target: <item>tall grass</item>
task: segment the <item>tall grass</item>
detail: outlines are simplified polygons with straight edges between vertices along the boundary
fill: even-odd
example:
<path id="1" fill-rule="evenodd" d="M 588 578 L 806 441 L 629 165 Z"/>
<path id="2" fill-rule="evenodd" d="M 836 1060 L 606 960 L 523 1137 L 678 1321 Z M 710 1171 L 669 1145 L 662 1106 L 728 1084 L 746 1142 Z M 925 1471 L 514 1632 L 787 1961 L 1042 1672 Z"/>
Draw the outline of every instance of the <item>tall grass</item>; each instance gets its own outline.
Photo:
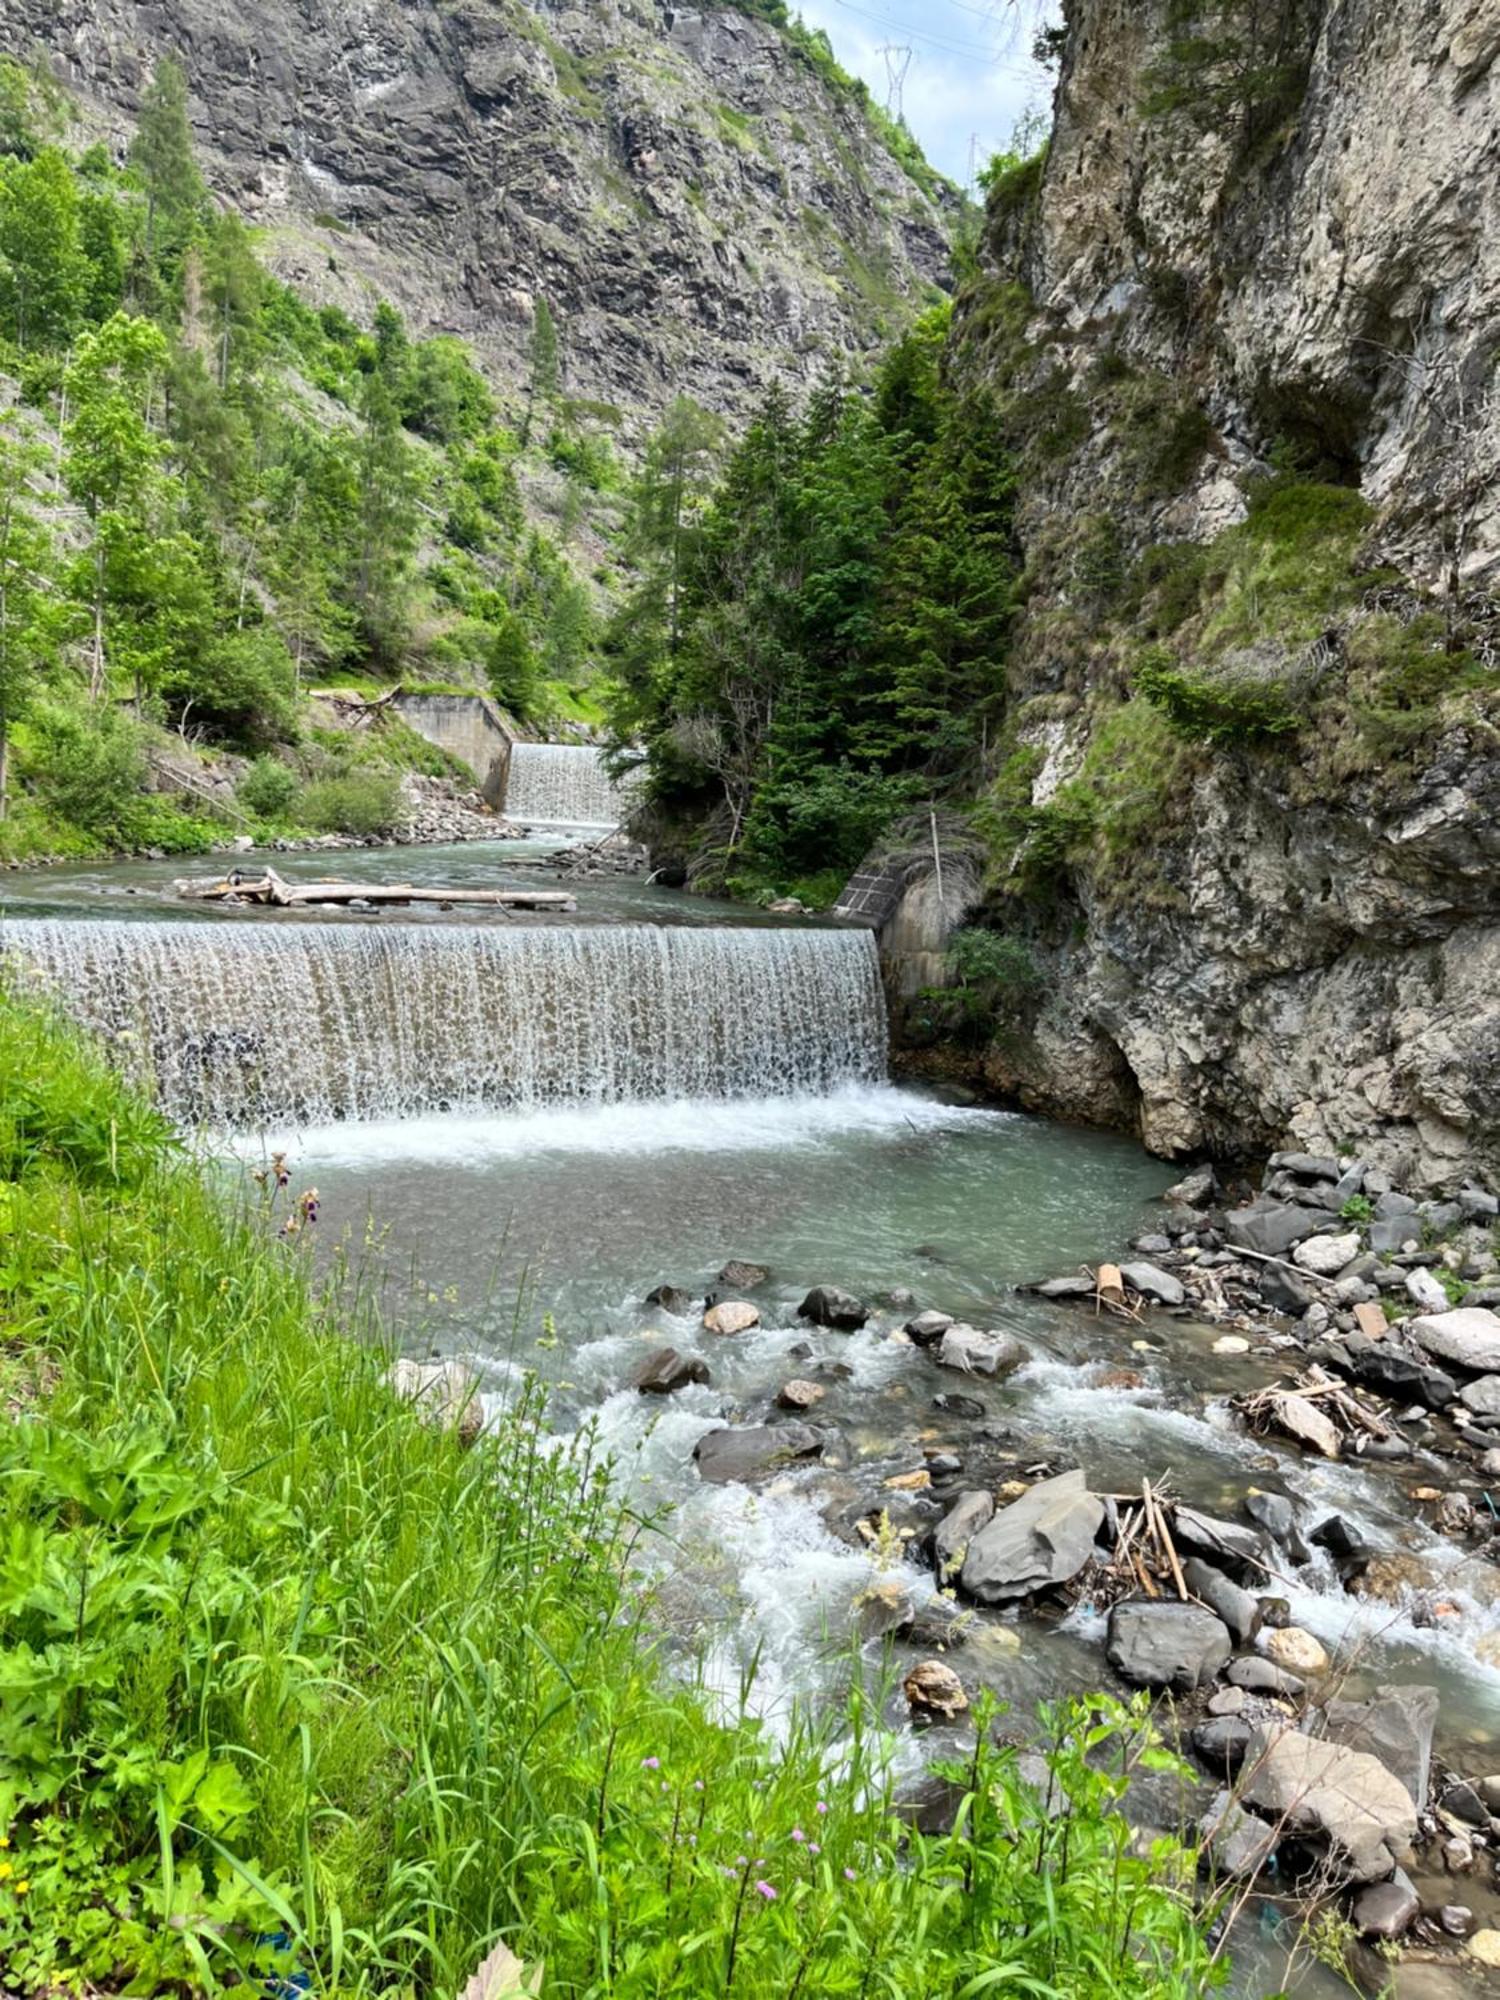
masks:
<path id="1" fill-rule="evenodd" d="M 197 1992 L 251 1977 L 261 1992 L 452 1995 L 498 1938 L 544 1968 L 549 1996 L 773 1996 L 1184 1995 L 1214 1984 L 1187 1858 L 1170 1845 L 1141 1860 L 1114 1809 L 1124 1761 L 1155 1753 L 1139 1716 L 1100 1707 L 1055 1719 L 1057 1777 L 1071 1810 L 1033 1796 L 981 1724 L 957 1834 L 925 1841 L 893 1820 L 871 1716 L 858 1692 L 827 1736 L 805 1721 L 775 1750 L 745 1714 L 719 1723 L 659 1641 L 652 1605 L 626 1574 L 631 1545 L 651 1528 L 622 1512 L 592 1438 L 551 1435 L 542 1390 L 526 1385 L 473 1448 L 424 1424 L 386 1389 L 381 1329 L 310 1281 L 300 1243 L 254 1206 L 234 1216 L 151 1111 L 94 1053 L 34 1007 L 0 993 L 0 1393 L 16 1418 L 0 1434 L 0 1965 L 19 1993 Z"/>

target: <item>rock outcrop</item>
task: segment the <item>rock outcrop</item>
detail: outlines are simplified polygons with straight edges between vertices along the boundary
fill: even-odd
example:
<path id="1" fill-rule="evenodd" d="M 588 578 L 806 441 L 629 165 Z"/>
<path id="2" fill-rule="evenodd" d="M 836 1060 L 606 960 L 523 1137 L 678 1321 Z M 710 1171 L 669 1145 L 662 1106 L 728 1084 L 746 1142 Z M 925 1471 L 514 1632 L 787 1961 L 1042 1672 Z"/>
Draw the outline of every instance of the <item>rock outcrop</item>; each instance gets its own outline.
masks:
<path id="1" fill-rule="evenodd" d="M 685 389 L 708 406 L 740 412 L 772 381 L 810 385 L 849 356 L 873 348 L 946 273 L 949 232 L 941 183 L 928 195 L 890 154 L 855 95 L 833 86 L 778 28 L 719 6 L 697 9 L 630 0 L 578 5 L 502 0 L 354 0 L 335 9 L 274 0 L 247 9 L 224 0 L 10 0 L 0 14 L 0 50 L 43 49 L 94 129 L 121 144 L 156 59 L 170 52 L 185 66 L 199 151 L 213 190 L 265 230 L 268 261 L 305 296 L 367 318 L 376 297 L 389 297 L 420 331 L 462 334 L 500 383 L 521 381 L 537 302 L 545 299 L 559 327 L 566 390 L 616 407 L 637 424 Z"/>

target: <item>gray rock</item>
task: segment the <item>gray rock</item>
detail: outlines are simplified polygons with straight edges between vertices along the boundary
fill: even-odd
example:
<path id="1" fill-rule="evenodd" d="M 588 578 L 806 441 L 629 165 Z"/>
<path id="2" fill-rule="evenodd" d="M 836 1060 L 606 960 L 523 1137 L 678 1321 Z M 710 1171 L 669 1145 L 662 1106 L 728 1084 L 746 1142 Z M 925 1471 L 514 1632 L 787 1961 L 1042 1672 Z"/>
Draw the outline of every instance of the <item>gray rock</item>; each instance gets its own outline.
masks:
<path id="1" fill-rule="evenodd" d="M 1127 1600 L 1116 1605 L 1109 1618 L 1106 1658 L 1118 1674 L 1132 1684 L 1156 1688 L 1190 1689 L 1214 1680 L 1234 1652 L 1229 1632 L 1220 1618 L 1196 1605 L 1163 1601 Z"/>
<path id="2" fill-rule="evenodd" d="M 1450 1303 L 1446 1290 L 1429 1269 L 1418 1267 L 1407 1272 L 1404 1287 L 1408 1295 L 1419 1308 L 1428 1313 L 1443 1314 L 1448 1310 Z"/>
<path id="3" fill-rule="evenodd" d="M 1295 1514 L 1291 1503 L 1285 1496 L 1261 1491 L 1246 1495 L 1243 1504 L 1244 1510 L 1257 1525 L 1268 1533 L 1276 1543 L 1284 1547 L 1289 1544 L 1295 1531 Z"/>
<path id="4" fill-rule="evenodd" d="M 822 1326 L 844 1331 L 853 1331 L 864 1325 L 869 1316 L 868 1310 L 862 1301 L 847 1291 L 831 1286 L 818 1286 L 809 1292 L 799 1307 L 800 1316 Z"/>
<path id="5" fill-rule="evenodd" d="M 1132 1246 L 1138 1253 L 1147 1258 L 1171 1253 L 1173 1242 L 1169 1235 L 1158 1233 L 1147 1233 L 1134 1239 Z M 1145 1290 L 1142 1286 L 1137 1290 Z"/>
<path id="6" fill-rule="evenodd" d="M 1500 1216 L 1500 1198 L 1487 1190 L 1470 1186 L 1461 1189 L 1457 1197 L 1457 1203 L 1466 1219 L 1491 1221 Z"/>
<path id="7" fill-rule="evenodd" d="M 669 1284 L 664 1284 L 657 1287 L 647 1295 L 644 1303 L 648 1306 L 657 1306 L 676 1318 L 685 1316 L 690 1312 L 693 1302 L 693 1296 L 682 1288 Z"/>
<path id="8" fill-rule="evenodd" d="M 1463 1307 L 1435 1314 L 1415 1317 L 1407 1323 L 1407 1331 L 1423 1350 L 1441 1361 L 1453 1363 L 1475 1374 L 1500 1373 L 1500 1316 L 1485 1307 Z"/>
<path id="9" fill-rule="evenodd" d="M 932 1310 L 928 1310 L 920 1313 L 906 1323 L 905 1331 L 914 1344 L 924 1348 L 936 1344 L 947 1330 L 955 1323 L 951 1316 Z"/>
<path id="10" fill-rule="evenodd" d="M 947 1583 L 962 1566 L 970 1543 L 975 1535 L 993 1520 L 996 1505 L 989 1491 L 975 1490 L 962 1493 L 934 1529 L 932 1537 L 933 1564 L 941 1582 Z"/>
<path id="11" fill-rule="evenodd" d="M 1402 1937 L 1420 1913 L 1420 1897 L 1407 1874 L 1398 1868 L 1389 1881 L 1371 1884 L 1360 1891 L 1351 1907 L 1351 1920 L 1361 1937 L 1393 1940 Z"/>
<path id="12" fill-rule="evenodd" d="M 1463 1219 L 1463 1210 L 1457 1202 L 1421 1202 L 1417 1212 L 1429 1230 L 1438 1235 L 1442 1235 L 1456 1227 Z"/>
<path id="13" fill-rule="evenodd" d="M 736 1292 L 756 1288 L 767 1283 L 770 1273 L 768 1268 L 759 1264 L 731 1258 L 718 1273 L 718 1282 Z"/>
<path id="14" fill-rule="evenodd" d="M 1182 1567 L 1188 1591 L 1223 1621 L 1237 1645 L 1246 1646 L 1252 1642 L 1262 1623 L 1262 1614 L 1256 1598 L 1198 1557 L 1189 1557 Z"/>
<path id="15" fill-rule="evenodd" d="M 958 1323 L 945 1332 L 934 1353 L 938 1365 L 964 1373 L 994 1376 L 1008 1374 L 1020 1367 L 1026 1358 L 1025 1350 L 1010 1335 L 1000 1332 L 983 1332 Z"/>
<path id="16" fill-rule="evenodd" d="M 1248 1749 L 1241 1797 L 1244 1803 L 1320 1850 L 1329 1881 L 1362 1884 L 1384 1879 L 1409 1856 L 1417 1833 L 1416 1808 L 1407 1789 L 1375 1758 L 1274 1722 L 1257 1728 Z"/>
<path id="17" fill-rule="evenodd" d="M 1212 1564 L 1236 1571 L 1250 1570 L 1258 1579 L 1263 1577 L 1264 1540 L 1261 1534 L 1238 1523 L 1209 1516 L 1196 1509 L 1179 1504 L 1172 1514 L 1172 1530 L 1179 1549 L 1202 1557 Z"/>
<path id="18" fill-rule="evenodd" d="M 1459 1392 L 1453 1378 L 1434 1366 L 1413 1356 L 1387 1339 L 1358 1350 L 1347 1349 L 1340 1364 L 1358 1382 L 1406 1402 L 1419 1399 L 1428 1409 L 1445 1410 Z"/>
<path id="19" fill-rule="evenodd" d="M 386 1381 L 397 1396 L 415 1405 L 425 1421 L 441 1429 L 454 1431 L 463 1443 L 472 1443 L 481 1433 L 484 1422 L 479 1375 L 465 1363 L 457 1359 L 422 1361 L 402 1356 L 387 1371 Z"/>
<path id="20" fill-rule="evenodd" d="M 1367 1229 L 1367 1239 L 1372 1250 L 1382 1253 L 1392 1253 L 1402 1250 L 1408 1243 L 1420 1238 L 1420 1229 L 1415 1226 L 1415 1218 L 1401 1217 L 1372 1220 Z"/>
<path id="21" fill-rule="evenodd" d="M 1294 1700 L 1304 1692 L 1306 1684 L 1304 1680 L 1261 1656 L 1250 1655 L 1230 1661 L 1225 1677 L 1231 1685 L 1251 1693 L 1272 1695 Z"/>
<path id="22" fill-rule="evenodd" d="M 1468 1383 L 1458 1393 L 1458 1400 L 1474 1415 L 1485 1417 L 1500 1417 L 1500 1373 L 1482 1376 Z"/>
<path id="23" fill-rule="evenodd" d="M 1043 1481 L 1001 1511 L 970 1540 L 960 1577 L 963 1590 L 983 1603 L 1012 1601 L 1067 1583 L 1093 1556 L 1095 1537 L 1104 1517 L 1104 1503 L 1088 1491 L 1083 1472 L 1074 1470 Z"/>
<path id="24" fill-rule="evenodd" d="M 1444 1787 L 1439 1802 L 1441 1810 L 1475 1828 L 1487 1828 L 1490 1816 L 1488 1807 L 1478 1787 L 1463 1779 Z"/>
<path id="25" fill-rule="evenodd" d="M 790 1422 L 782 1424 L 713 1429 L 698 1440 L 693 1453 L 701 1479 L 710 1483 L 751 1482 L 799 1461 L 821 1456 L 825 1441 L 823 1435 L 802 1423 Z"/>
<path id="26" fill-rule="evenodd" d="M 1181 1280 L 1147 1261 L 1135 1261 L 1121 1267 L 1123 1280 L 1130 1288 L 1144 1296 L 1164 1305 L 1179 1305 L 1185 1302 L 1186 1292 Z"/>
<path id="27" fill-rule="evenodd" d="M 1096 1279 L 1080 1274 L 1076 1276 L 1061 1276 L 1043 1281 L 1030 1288 L 1036 1295 L 1056 1300 L 1093 1298 L 1097 1289 Z"/>
<path id="28" fill-rule="evenodd" d="M 931 1408 L 942 1414 L 969 1420 L 980 1420 L 986 1415 L 985 1405 L 976 1398 L 954 1393 L 945 1393 L 932 1397 Z"/>
<path id="29" fill-rule="evenodd" d="M 1258 1278 L 1258 1285 L 1261 1297 L 1270 1308 L 1293 1317 L 1302 1317 L 1312 1302 L 1312 1294 L 1300 1276 L 1280 1265 L 1273 1264 L 1261 1267 Z"/>
<path id="30" fill-rule="evenodd" d="M 1230 1790 L 1225 1789 L 1218 1793 L 1203 1820 L 1200 1830 L 1203 1848 L 1217 1873 L 1237 1879 L 1250 1879 L 1270 1861 L 1279 1843 L 1278 1830 L 1246 1812 Z"/>
<path id="31" fill-rule="evenodd" d="M 1257 1204 L 1227 1213 L 1224 1226 L 1226 1239 L 1233 1246 L 1272 1256 L 1281 1256 L 1319 1229 L 1327 1219 L 1322 1211 L 1274 1202 Z"/>
<path id="32" fill-rule="evenodd" d="M 792 1378 L 783 1384 L 776 1397 L 777 1407 L 802 1413 L 814 1408 L 825 1399 L 826 1387 L 805 1378 Z"/>
<path id="33" fill-rule="evenodd" d="M 1268 1163 L 1269 1170 L 1290 1174 L 1303 1179 L 1337 1182 L 1341 1174 L 1338 1160 L 1331 1156 L 1316 1156 L 1294 1152 L 1279 1152 L 1272 1155 Z"/>
<path id="34" fill-rule="evenodd" d="M 1383 1192 L 1374 1202 L 1374 1216 L 1381 1220 L 1415 1216 L 1417 1212 L 1417 1202 L 1412 1198 L 1400 1192 Z"/>
<path id="35" fill-rule="evenodd" d="M 628 1385 L 643 1393 L 666 1395 L 690 1384 L 708 1384 L 711 1379 L 707 1365 L 697 1356 L 685 1356 L 670 1346 L 652 1349 L 637 1364 L 628 1378 Z"/>
<path id="36" fill-rule="evenodd" d="M 1331 1278 L 1343 1270 L 1359 1253 L 1360 1241 L 1357 1232 L 1346 1232 L 1341 1234 L 1312 1236 L 1297 1246 L 1293 1253 L 1293 1260 L 1299 1267 L 1325 1279 Z"/>
<path id="37" fill-rule="evenodd" d="M 1252 1736 L 1252 1726 L 1237 1716 L 1214 1717 L 1194 1727 L 1190 1735 L 1191 1749 L 1216 1778 L 1232 1777 L 1241 1767 Z"/>
<path id="38" fill-rule="evenodd" d="M 1380 1686 L 1367 1698 L 1359 1701 L 1331 1700 L 1312 1718 L 1318 1734 L 1349 1749 L 1373 1756 L 1402 1784 L 1417 1805 L 1425 1804 L 1429 1785 L 1433 1738 L 1440 1707 L 1439 1691 L 1428 1685 Z"/>
<path id="39" fill-rule="evenodd" d="M 1204 1208 L 1214 1200 L 1218 1187 L 1217 1178 L 1212 1166 L 1205 1165 L 1192 1171 L 1166 1191 L 1163 1200 L 1183 1206 Z"/>

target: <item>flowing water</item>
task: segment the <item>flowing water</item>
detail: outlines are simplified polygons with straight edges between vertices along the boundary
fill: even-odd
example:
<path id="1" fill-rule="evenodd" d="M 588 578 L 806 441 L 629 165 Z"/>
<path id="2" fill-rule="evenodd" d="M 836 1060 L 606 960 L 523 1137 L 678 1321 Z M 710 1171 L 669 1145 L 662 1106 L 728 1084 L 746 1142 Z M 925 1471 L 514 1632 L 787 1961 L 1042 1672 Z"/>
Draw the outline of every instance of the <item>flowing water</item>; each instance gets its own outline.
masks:
<path id="1" fill-rule="evenodd" d="M 596 747 L 545 743 L 517 743 L 510 756 L 503 810 L 508 818 L 526 825 L 609 826 L 618 825 L 628 811 L 629 785 L 617 785 L 604 766 L 602 754 Z"/>
<path id="2" fill-rule="evenodd" d="M 1500 1627 L 1490 1572 L 1417 1523 L 1403 1489 L 1442 1468 L 1329 1465 L 1244 1435 L 1227 1398 L 1266 1379 L 1265 1361 L 1214 1353 L 1215 1329 L 1159 1314 L 1140 1327 L 1041 1302 L 1016 1286 L 1115 1251 L 1150 1221 L 1171 1171 L 1127 1142 L 894 1088 L 884 1080 L 883 1014 L 872 940 L 860 932 L 751 920 L 631 883 L 581 884 L 579 919 L 565 924 L 436 920 L 163 919 L 160 898 L 175 866 L 34 877 L 0 935 L 133 1060 L 150 1068 L 177 1116 L 215 1128 L 236 1172 L 284 1145 L 299 1186 L 320 1189 L 324 1254 L 340 1242 L 382 1292 L 411 1349 L 463 1353 L 498 1400 L 527 1366 L 551 1376 L 562 1422 L 598 1422 L 635 1497 L 670 1523 L 652 1558 L 667 1626 L 709 1650 L 708 1679 L 731 1696 L 755 1659 L 757 1700 L 773 1727 L 794 1698 L 838 1678 L 871 1583 L 897 1579 L 920 1605 L 935 1585 L 917 1561 L 864 1548 L 850 1524 L 883 1504 L 897 1526 L 926 1527 L 942 1503 L 884 1486 L 941 1451 L 963 1462 L 940 1493 L 1038 1468 L 1083 1464 L 1097 1489 L 1128 1492 L 1167 1473 L 1188 1499 L 1233 1514 L 1252 1484 L 1293 1497 L 1306 1525 L 1339 1510 L 1459 1605 L 1460 1618 L 1424 1628 L 1407 1605 L 1364 1605 L 1317 1564 L 1279 1580 L 1296 1619 L 1352 1659 L 1353 1690 L 1387 1679 L 1433 1681 L 1443 1694 L 1441 1737 L 1468 1767 L 1499 1763 L 1470 1746 L 1500 1741 L 1500 1673 L 1475 1649 Z M 1083 1608 L 1065 1617 L 984 1617 L 955 1663 L 1030 1713 L 1038 1700 L 1107 1683 L 1100 1618 Z M 765 1422 L 787 1377 L 812 1376 L 827 1392 L 816 1414 L 838 1437 L 824 1465 L 790 1470 L 759 1491 L 700 1484 L 691 1457 L 698 1437 L 725 1421 Z M 953 1377 L 898 1335 L 912 1308 L 897 1290 L 1022 1339 L 1030 1363 L 1000 1385 Z M 347 857 L 373 875 L 418 880 L 490 879 L 523 861 L 501 846 Z M 702 1304 L 731 1256 L 766 1265 L 759 1329 L 728 1341 L 702 1331 Z M 663 1340 L 708 1362 L 712 1380 L 661 1403 L 624 1387 L 633 1362 Z M 796 1313 L 801 1294 L 817 1282 L 845 1285 L 878 1305 L 856 1335 L 810 1329 Z M 1266 1991 L 1276 1940 L 1257 1931 L 1245 1949 L 1245 1991 Z M 677 1316 L 644 1300 L 663 1281 L 693 1301 Z M 1301 1972 L 1297 1993 L 1321 1991 L 1319 1973 Z M 924 1749 L 901 1736 L 913 1769 Z"/>

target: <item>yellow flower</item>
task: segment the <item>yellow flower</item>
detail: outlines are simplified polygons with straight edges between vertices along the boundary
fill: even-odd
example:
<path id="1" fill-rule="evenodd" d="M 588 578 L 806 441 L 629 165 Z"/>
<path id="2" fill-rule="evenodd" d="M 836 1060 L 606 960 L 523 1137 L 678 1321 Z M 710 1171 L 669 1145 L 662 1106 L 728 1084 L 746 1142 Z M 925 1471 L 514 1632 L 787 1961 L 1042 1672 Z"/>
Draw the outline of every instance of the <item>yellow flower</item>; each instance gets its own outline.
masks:
<path id="1" fill-rule="evenodd" d="M 16 1883 L 15 1888 L 15 1892 L 18 1897 L 23 1897 L 29 1892 L 30 1884 L 28 1879 L 23 1878 Z"/>
<path id="2" fill-rule="evenodd" d="M 0 1862 L 0 1881 L 8 1879 L 13 1872 L 12 1864 L 8 1861 Z"/>
<path id="3" fill-rule="evenodd" d="M 10 1841 L 8 1835 L 0 1835 L 0 1850 L 7 1849 L 10 1847 Z"/>

